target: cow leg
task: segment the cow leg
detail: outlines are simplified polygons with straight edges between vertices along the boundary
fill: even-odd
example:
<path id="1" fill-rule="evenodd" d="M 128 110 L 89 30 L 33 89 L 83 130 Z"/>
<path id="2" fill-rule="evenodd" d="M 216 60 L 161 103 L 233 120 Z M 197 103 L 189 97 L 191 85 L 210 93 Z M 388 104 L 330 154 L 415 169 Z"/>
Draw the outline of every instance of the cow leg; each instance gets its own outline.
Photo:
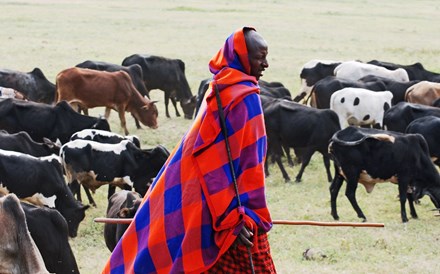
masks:
<path id="1" fill-rule="evenodd" d="M 264 166 L 265 176 L 266 177 L 267 177 L 271 174 L 269 174 L 268 159 L 270 157 L 266 157 Z"/>
<path id="2" fill-rule="evenodd" d="M 279 154 L 276 154 L 275 156 L 275 160 L 279 167 L 282 173 L 283 177 L 284 178 L 286 183 L 290 182 L 290 178 L 287 173 L 282 163 L 281 158 Z"/>
<path id="3" fill-rule="evenodd" d="M 139 122 L 136 118 L 136 116 L 135 118 L 133 114 L 132 113 L 133 120 L 134 118 L 135 124 L 137 129 L 141 129 L 142 128 Z"/>
<path id="4" fill-rule="evenodd" d="M 306 150 L 302 150 L 302 154 L 301 157 L 302 161 L 300 170 L 297 176 L 295 181 L 298 183 L 301 182 L 303 173 L 305 169 L 309 163 L 314 152 L 314 150 L 310 149 L 304 149 Z"/>
<path id="5" fill-rule="evenodd" d="M 111 196 L 115 193 L 116 187 L 116 186 L 109 184 L 108 187 L 108 197 L 107 195 L 108 200 L 109 200 Z"/>
<path id="6" fill-rule="evenodd" d="M 329 183 L 332 182 L 332 177 L 330 169 L 330 159 L 327 153 L 323 153 L 321 152 L 323 156 L 323 160 L 327 175 L 327 178 Z"/>
<path id="7" fill-rule="evenodd" d="M 408 222 L 405 205 L 406 203 L 407 197 L 408 183 L 406 183 L 404 178 L 400 178 L 399 176 L 398 185 L 399 193 L 399 197 L 401 208 L 401 214 L 402 222 L 404 223 Z M 411 207 L 411 202 L 410 205 Z"/>
<path id="8" fill-rule="evenodd" d="M 83 186 L 84 190 L 88 198 L 89 204 L 90 204 L 94 207 L 96 208 L 97 206 L 91 194 L 89 189 L 84 185 Z"/>
<path id="9" fill-rule="evenodd" d="M 165 91 L 164 95 L 165 107 L 166 117 L 169 118 L 170 118 L 169 110 L 168 108 L 170 96 L 169 96 L 168 92 Z"/>
<path id="10" fill-rule="evenodd" d="M 111 109 L 111 108 L 106 107 L 105 110 L 105 112 L 104 116 L 106 119 L 107 120 L 108 120 L 110 115 Z"/>
<path id="11" fill-rule="evenodd" d="M 359 218 L 361 218 L 363 222 L 366 222 L 366 218 L 359 206 L 356 199 L 356 191 L 358 183 L 358 176 L 352 176 L 348 177 L 347 175 L 347 183 L 346 192 L 345 194 L 352 206 L 356 212 Z"/>
<path id="12" fill-rule="evenodd" d="M 118 108 L 118 113 L 120 120 L 121 124 L 121 128 L 124 130 L 124 134 L 127 135 L 129 134 L 126 124 L 125 113 L 125 109 L 121 107 Z"/>
<path id="13" fill-rule="evenodd" d="M 177 106 L 177 102 L 175 98 L 173 97 L 170 98 L 175 110 L 176 116 L 179 117 L 181 116 L 180 112 L 178 110 Z"/>
<path id="14" fill-rule="evenodd" d="M 412 193 L 407 193 L 407 197 L 410 209 L 410 213 L 412 217 L 412 218 L 417 219 L 418 217 L 418 216 L 415 209 L 414 204 L 414 198 Z"/>
<path id="15" fill-rule="evenodd" d="M 339 217 L 337 213 L 337 197 L 341 187 L 344 180 L 343 176 L 336 172 L 336 169 L 335 171 L 335 176 L 330 186 L 329 191 L 330 189 L 331 203 L 331 214 L 332 216 L 335 220 L 339 220 Z"/>
<path id="16" fill-rule="evenodd" d="M 74 196 L 76 196 L 77 200 L 81 202 L 82 202 L 81 193 L 80 183 L 76 180 L 74 180 L 68 184 L 69 188 L 73 195 Z"/>

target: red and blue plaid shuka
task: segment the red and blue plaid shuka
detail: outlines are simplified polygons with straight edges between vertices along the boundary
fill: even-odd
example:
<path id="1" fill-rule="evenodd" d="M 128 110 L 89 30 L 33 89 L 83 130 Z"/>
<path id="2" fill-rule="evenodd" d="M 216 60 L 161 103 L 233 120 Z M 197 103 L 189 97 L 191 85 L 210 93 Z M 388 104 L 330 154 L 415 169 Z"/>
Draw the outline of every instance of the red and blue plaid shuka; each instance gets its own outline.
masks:
<path id="1" fill-rule="evenodd" d="M 199 112 L 192 126 L 172 152 L 147 193 L 133 221 L 114 250 L 102 273 L 199 273 L 210 269 L 233 243 L 244 224 L 258 234 L 258 229 L 266 233 L 272 226 L 271 217 L 266 204 L 263 166 L 266 155 L 267 142 L 257 80 L 250 73 L 248 54 L 242 28 L 228 37 L 224 45 L 209 63 L 210 71 L 214 74 L 213 81 L 218 86 L 224 110 L 229 140 L 242 206 L 238 207 L 223 136 L 221 130 L 216 99 L 212 83 L 208 90 Z M 254 236 L 255 243 L 253 249 L 259 249 Z"/>

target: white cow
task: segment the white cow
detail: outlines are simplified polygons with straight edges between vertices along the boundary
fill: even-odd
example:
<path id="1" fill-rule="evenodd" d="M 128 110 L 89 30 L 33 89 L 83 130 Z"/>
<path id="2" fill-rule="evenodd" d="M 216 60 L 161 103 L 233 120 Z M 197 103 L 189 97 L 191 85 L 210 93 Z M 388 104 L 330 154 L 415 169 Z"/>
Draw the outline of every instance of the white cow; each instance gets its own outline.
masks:
<path id="1" fill-rule="evenodd" d="M 340 64 L 334 70 L 334 75 L 339 78 L 350 79 L 348 80 L 356 81 L 365 76 L 369 75 L 373 75 L 388 78 L 396 81 L 405 82 L 409 82 L 409 77 L 407 71 L 401 68 L 397 68 L 396 70 L 390 70 L 380 66 L 365 63 L 354 61 L 348 61 Z"/>
<path id="2" fill-rule="evenodd" d="M 390 91 L 379 91 L 379 92 L 361 88 L 355 88 L 347 87 L 349 88 L 344 88 L 333 93 L 330 100 L 330 108 L 337 113 L 340 123 L 342 130 L 350 125 L 362 126 L 361 125 L 374 125 L 378 124 L 382 129 L 384 112 L 391 107 L 391 102 L 393 95 Z"/>

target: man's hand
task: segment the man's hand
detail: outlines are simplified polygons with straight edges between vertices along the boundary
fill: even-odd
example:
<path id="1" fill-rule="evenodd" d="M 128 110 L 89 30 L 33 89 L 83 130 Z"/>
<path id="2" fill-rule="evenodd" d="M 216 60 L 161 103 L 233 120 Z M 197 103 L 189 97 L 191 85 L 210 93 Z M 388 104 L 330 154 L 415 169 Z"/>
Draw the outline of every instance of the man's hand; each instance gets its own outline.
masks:
<path id="1" fill-rule="evenodd" d="M 247 247 L 253 247 L 252 239 L 251 239 L 253 235 L 254 235 L 252 231 L 250 230 L 245 226 L 243 226 L 239 234 L 238 234 L 236 242 L 239 244 L 244 245 Z"/>

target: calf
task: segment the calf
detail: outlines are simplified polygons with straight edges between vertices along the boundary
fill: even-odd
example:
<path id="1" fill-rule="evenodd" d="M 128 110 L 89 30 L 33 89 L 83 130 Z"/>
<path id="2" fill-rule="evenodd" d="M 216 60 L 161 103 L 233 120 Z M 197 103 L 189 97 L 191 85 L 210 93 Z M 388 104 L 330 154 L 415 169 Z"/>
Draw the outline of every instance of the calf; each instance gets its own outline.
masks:
<path id="1" fill-rule="evenodd" d="M 79 271 L 77 263 L 68 240 L 68 225 L 65 219 L 57 210 L 45 207 L 40 207 L 22 202 L 21 205 L 24 211 L 28 228 L 31 235 L 42 256 L 45 265 L 48 271 L 52 273 L 79 273 Z"/>
<path id="2" fill-rule="evenodd" d="M 133 218 L 142 201 L 142 199 L 139 193 L 132 191 L 125 190 L 121 190 L 113 194 L 109 199 L 106 215 L 107 218 Z M 104 226 L 104 238 L 108 249 L 112 252 L 118 242 L 124 233 L 128 226 L 127 224 L 116 224 L 106 223 Z"/>
<path id="3" fill-rule="evenodd" d="M 49 273 L 45 267 L 43 259 L 36 245 L 29 232 L 23 209 L 17 197 L 13 194 L 10 194 L 0 198 L 0 254 L 0 273 L 29 274 L 34 273 L 40 274 L 45 273 Z"/>
<path id="4" fill-rule="evenodd" d="M 50 140 L 46 138 L 43 139 L 44 143 L 39 143 L 34 141 L 27 132 L 23 131 L 11 134 L 8 133 L 4 130 L 0 130 L 0 149 L 14 151 L 23 153 L 31 155 L 35 157 L 48 156 L 52 154 L 59 154 L 60 146 L 59 144 L 55 143 Z"/>
<path id="5" fill-rule="evenodd" d="M 95 128 L 110 131 L 110 126 L 106 119 L 87 116 L 79 114 L 72 109 L 67 102 L 60 102 L 53 106 L 45 104 L 12 99 L 0 100 L 0 129 L 3 129 L 10 133 L 16 133 L 22 131 L 27 132 L 35 142 L 44 142 L 44 137 L 54 141 L 58 140 L 62 143 L 68 142 L 72 134 L 86 128 Z"/>
<path id="6" fill-rule="evenodd" d="M 409 78 L 409 80 L 424 80 L 438 82 L 439 79 L 440 81 L 440 74 L 429 71 L 424 68 L 422 64 L 418 62 L 411 65 L 402 65 L 389 62 L 380 61 L 376 60 L 372 60 L 367 63 L 379 66 L 384 67 L 390 70 L 397 70 L 395 69 L 401 68 L 407 71 Z"/>
<path id="7" fill-rule="evenodd" d="M 413 85 L 406 90 L 405 97 L 405 101 L 412 103 L 422 104 L 430 106 L 434 104 L 432 103 L 440 97 L 440 83 L 426 81 L 422 81 Z"/>
<path id="8" fill-rule="evenodd" d="M 40 68 L 35 68 L 30 72 L 24 72 L 12 70 L 4 69 L 0 69 L 0 86 L 4 87 L 11 88 L 25 95 L 27 99 L 36 102 L 48 104 L 52 104 L 54 102 L 55 94 L 55 85 L 48 80 L 43 73 Z"/>
<path id="9" fill-rule="evenodd" d="M 317 109 L 293 102 L 289 101 L 265 96 L 261 96 L 262 102 L 268 141 L 268 153 L 273 154 L 285 180 L 290 181 L 289 177 L 283 166 L 280 158 L 282 154 L 282 147 L 290 147 L 301 151 L 301 158 L 302 164 L 299 172 L 296 178 L 297 183 L 301 181 L 302 175 L 314 152 L 319 151 L 323 156 L 324 163 L 327 173 L 328 180 L 331 181 L 330 164 L 327 147 L 329 140 L 334 133 L 340 129 L 337 115 L 334 111 L 327 109 Z M 266 176 L 269 174 L 267 160 L 265 167 Z"/>
<path id="10" fill-rule="evenodd" d="M 410 123 L 406 129 L 405 133 L 417 133 L 422 135 L 425 139 L 428 145 L 431 158 L 434 163 L 435 164 L 440 167 L 440 148 L 439 144 L 440 136 L 440 117 L 432 116 L 427 116 L 416 119 Z"/>
<path id="11" fill-rule="evenodd" d="M 69 230 L 70 237 L 76 237 L 79 224 L 84 219 L 86 210 L 89 206 L 83 206 L 75 200 L 71 192 L 68 188 L 63 177 L 62 167 L 58 156 L 54 155 L 42 157 L 35 157 L 30 155 L 12 151 L 0 150 L 0 180 L 3 186 L 7 188 L 10 192 L 15 194 L 20 198 L 30 197 L 39 193 L 48 198 L 55 196 L 55 207 L 67 221 Z"/>
<path id="12" fill-rule="evenodd" d="M 176 101 L 179 101 L 184 113 L 184 117 L 187 119 L 192 119 L 196 104 L 196 96 L 193 96 L 185 74 L 185 63 L 179 59 L 172 59 L 159 56 L 138 54 L 134 54 L 123 59 L 122 65 L 125 66 L 136 64 L 140 65 L 142 69 L 145 85 L 149 91 L 156 89 L 164 90 L 166 117 L 170 118 L 168 107 L 170 98 L 175 110 L 177 117 L 181 116 L 176 105 Z"/>
<path id="13" fill-rule="evenodd" d="M 342 63 L 334 69 L 334 75 L 339 78 L 349 79 L 355 81 L 367 75 L 374 75 L 389 78 L 398 81 L 406 82 L 409 81 L 408 73 L 404 69 L 400 68 L 393 70 L 389 70 L 383 67 L 365 63 L 353 61 L 348 61 Z"/>
<path id="14" fill-rule="evenodd" d="M 124 140 L 128 140 L 132 142 L 139 148 L 141 147 L 140 143 L 140 139 L 135 135 L 123 136 L 116 133 L 106 131 L 98 130 L 86 129 L 76 133 L 71 136 L 71 141 L 78 139 L 95 141 L 101 143 L 115 144 L 119 143 Z M 73 194 L 76 195 L 78 200 L 82 202 L 81 196 L 80 185 L 76 180 L 68 184 Z M 90 204 L 96 207 L 96 204 L 88 188 L 83 185 Z M 115 186 L 109 184 L 108 197 L 110 197 L 115 191 Z"/>
<path id="15" fill-rule="evenodd" d="M 414 206 L 414 200 L 422 198 L 425 194 L 430 197 L 436 208 L 440 206 L 440 176 L 430 159 L 427 145 L 425 140 L 420 134 L 404 134 L 383 130 L 349 127 L 338 132 L 333 136 L 329 145 L 329 150 L 337 167 L 334 179 L 330 187 L 331 201 L 331 213 L 335 221 L 339 219 L 336 206 L 337 196 L 344 180 L 347 182 L 346 195 L 357 214 L 365 222 L 366 218 L 356 200 L 356 190 L 358 183 L 363 184 L 369 194 L 372 191 L 376 183 L 387 182 L 398 184 L 402 222 L 408 222 L 405 206 L 407 198 L 409 202 L 411 217 L 418 218 Z"/>
<path id="16" fill-rule="evenodd" d="M 69 184 L 75 180 L 84 185 L 91 190 L 94 191 L 101 186 L 107 184 L 111 184 L 122 187 L 128 186 L 132 187 L 143 196 L 146 192 L 148 188 L 148 183 L 151 178 L 155 177 L 169 156 L 169 152 L 163 146 L 158 146 L 153 149 L 146 149 L 142 150 L 126 139 L 116 144 L 107 144 L 86 140 L 77 139 L 69 142 L 62 146 L 60 153 Z"/>
<path id="17" fill-rule="evenodd" d="M 158 112 L 154 101 L 150 101 L 147 97 L 142 97 L 135 87 L 129 75 L 124 71 L 109 72 L 78 68 L 74 67 L 62 71 L 56 76 L 57 96 L 57 102 L 64 100 L 68 102 L 72 105 L 77 106 L 87 114 L 87 109 L 101 106 L 105 107 L 105 116 L 107 120 L 112 109 L 116 110 L 119 115 L 121 126 L 125 133 L 125 136 L 129 134 L 126 124 L 125 115 L 126 111 L 131 112 L 133 116 L 145 125 L 154 129 L 157 128 L 157 120 Z"/>
<path id="18" fill-rule="evenodd" d="M 344 88 L 332 94 L 330 101 L 330 108 L 336 112 L 338 116 L 341 128 L 345 128 L 349 125 L 355 125 L 359 126 L 370 125 L 376 126 L 378 124 L 380 128 L 382 128 L 384 112 L 391 107 L 392 93 L 388 91 L 378 92 L 360 88 Z"/>
<path id="19" fill-rule="evenodd" d="M 385 112 L 383 121 L 384 127 L 388 130 L 400 132 L 404 132 L 409 124 L 416 119 L 422 117 L 431 115 L 433 116 L 440 117 L 440 110 L 438 107 L 426 106 L 424 105 L 405 102 L 401 102 L 391 108 Z"/>

